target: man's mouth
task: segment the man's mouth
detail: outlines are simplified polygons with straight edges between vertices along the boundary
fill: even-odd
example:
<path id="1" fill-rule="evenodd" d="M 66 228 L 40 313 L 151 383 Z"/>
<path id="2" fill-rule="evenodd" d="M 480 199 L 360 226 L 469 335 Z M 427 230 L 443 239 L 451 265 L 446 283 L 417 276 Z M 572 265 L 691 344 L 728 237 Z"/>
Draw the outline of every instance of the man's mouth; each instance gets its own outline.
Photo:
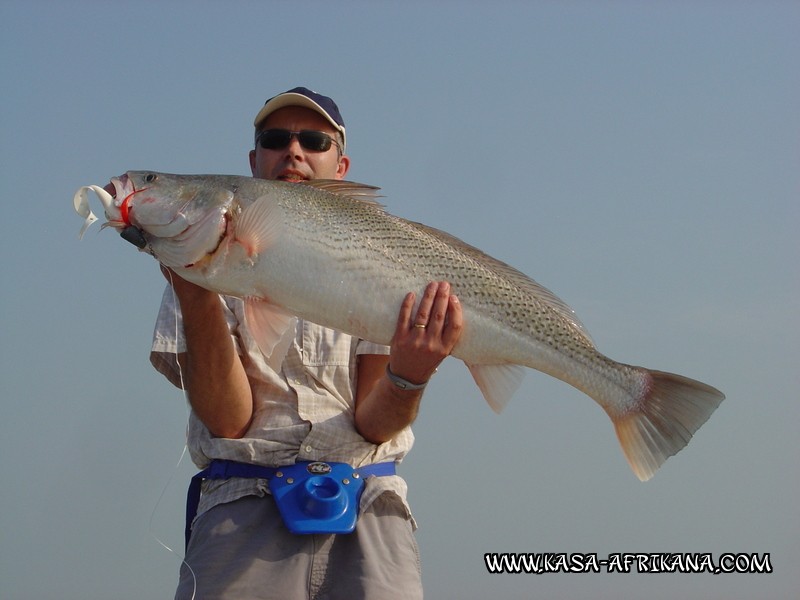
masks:
<path id="1" fill-rule="evenodd" d="M 278 175 L 276 179 L 281 181 L 292 182 L 297 182 L 304 181 L 309 178 L 299 171 L 289 170 L 285 170 Z"/>

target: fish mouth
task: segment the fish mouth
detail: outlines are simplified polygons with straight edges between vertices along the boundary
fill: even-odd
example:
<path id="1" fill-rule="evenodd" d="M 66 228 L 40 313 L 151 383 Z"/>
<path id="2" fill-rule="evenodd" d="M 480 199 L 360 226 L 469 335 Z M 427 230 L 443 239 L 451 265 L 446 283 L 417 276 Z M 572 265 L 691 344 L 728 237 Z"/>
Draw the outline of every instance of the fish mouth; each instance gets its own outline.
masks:
<path id="1" fill-rule="evenodd" d="M 118 177 L 113 177 L 110 182 L 103 189 L 108 192 L 114 201 L 114 205 L 123 213 L 127 212 L 127 204 L 131 196 L 136 192 L 134 184 L 126 173 Z M 125 221 L 126 226 L 131 224 Z"/>
<path id="2" fill-rule="evenodd" d="M 135 187 L 132 181 L 126 173 L 116 177 L 112 177 L 109 183 L 102 188 L 115 200 L 117 204 L 122 201 L 117 198 L 124 198 L 131 193 L 135 191 Z"/>
<path id="3" fill-rule="evenodd" d="M 133 183 L 128 176 L 125 174 L 117 178 L 112 178 L 111 182 L 101 189 L 111 198 L 115 207 L 119 208 L 119 219 L 110 219 L 106 226 L 112 226 L 118 230 L 122 238 L 134 245 L 141 250 L 148 250 L 148 242 L 143 229 L 131 223 L 129 201 L 136 191 Z"/>
<path id="4" fill-rule="evenodd" d="M 125 174 L 121 176 L 112 178 L 110 182 L 101 188 L 98 186 L 86 186 L 90 189 L 95 192 L 103 205 L 107 221 L 103 224 L 103 228 L 110 226 L 120 231 L 132 225 L 128 215 L 128 205 L 129 199 L 135 191 L 133 184 Z"/>

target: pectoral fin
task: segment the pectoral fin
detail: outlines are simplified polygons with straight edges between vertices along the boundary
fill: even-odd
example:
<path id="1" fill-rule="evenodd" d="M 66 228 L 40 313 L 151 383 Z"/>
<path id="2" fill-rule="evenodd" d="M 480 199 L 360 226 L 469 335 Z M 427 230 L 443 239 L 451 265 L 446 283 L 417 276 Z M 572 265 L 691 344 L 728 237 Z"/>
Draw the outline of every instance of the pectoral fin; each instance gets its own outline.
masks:
<path id="1" fill-rule="evenodd" d="M 274 370 L 279 371 L 282 363 L 294 338 L 297 318 L 282 309 L 260 298 L 250 298 L 245 300 L 245 322 L 263 355 L 268 359 L 268 363 Z"/>
<path id="2" fill-rule="evenodd" d="M 277 241 L 283 226 L 283 216 L 280 206 L 272 199 L 267 196 L 262 196 L 248 206 L 244 208 L 235 223 L 235 240 L 243 246 L 250 257 L 254 257 L 270 247 Z"/>

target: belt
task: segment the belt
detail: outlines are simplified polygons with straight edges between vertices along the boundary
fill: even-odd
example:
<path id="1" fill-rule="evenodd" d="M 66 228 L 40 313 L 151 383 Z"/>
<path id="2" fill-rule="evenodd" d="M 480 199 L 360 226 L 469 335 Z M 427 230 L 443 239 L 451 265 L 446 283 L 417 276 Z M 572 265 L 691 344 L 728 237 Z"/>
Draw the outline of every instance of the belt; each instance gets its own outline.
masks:
<path id="1" fill-rule="evenodd" d="M 334 463 L 303 461 L 282 467 L 269 467 L 234 461 L 218 459 L 212 461 L 208 467 L 197 474 L 191 479 L 187 495 L 185 537 L 187 548 L 190 539 L 192 522 L 196 516 L 200 498 L 202 481 L 207 480 L 221 480 L 235 477 L 240 478 L 249 478 L 270 480 L 283 477 L 283 471 L 297 468 L 297 465 L 305 465 L 309 472 L 313 472 L 318 464 L 321 472 L 330 471 L 330 465 L 339 465 L 343 463 Z M 381 476 L 394 475 L 396 471 L 394 462 L 384 462 L 364 466 L 357 468 L 348 468 L 354 477 L 364 479 L 370 476 Z"/>

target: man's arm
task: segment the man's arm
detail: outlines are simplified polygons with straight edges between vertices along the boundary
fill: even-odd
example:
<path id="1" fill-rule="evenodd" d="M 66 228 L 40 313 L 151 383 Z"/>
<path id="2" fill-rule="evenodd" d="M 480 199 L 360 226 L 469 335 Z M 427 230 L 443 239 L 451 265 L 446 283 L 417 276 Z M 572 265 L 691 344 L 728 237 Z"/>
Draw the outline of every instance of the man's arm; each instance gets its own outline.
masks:
<path id="1" fill-rule="evenodd" d="M 218 437 L 241 438 L 247 430 L 253 415 L 253 401 L 252 392 L 241 360 L 232 341 L 219 296 L 184 280 L 173 273 L 168 272 L 167 276 L 174 289 L 181 308 L 187 351 L 178 355 L 187 396 L 194 411 L 212 434 Z"/>
<path id="2" fill-rule="evenodd" d="M 394 375 L 418 385 L 427 382 L 440 364 L 452 351 L 460 336 L 464 324 L 461 306 L 456 296 L 450 294 L 450 285 L 446 282 L 433 282 L 427 286 L 416 315 L 412 314 L 416 295 L 410 292 L 402 303 L 394 336 L 391 343 L 389 356 L 363 355 L 359 359 L 356 396 L 355 427 L 365 439 L 374 443 L 382 443 L 388 441 L 413 422 L 417 415 L 423 390 L 403 390 L 390 381 L 386 374 L 387 364 Z M 425 324 L 424 328 L 416 326 Z"/>

